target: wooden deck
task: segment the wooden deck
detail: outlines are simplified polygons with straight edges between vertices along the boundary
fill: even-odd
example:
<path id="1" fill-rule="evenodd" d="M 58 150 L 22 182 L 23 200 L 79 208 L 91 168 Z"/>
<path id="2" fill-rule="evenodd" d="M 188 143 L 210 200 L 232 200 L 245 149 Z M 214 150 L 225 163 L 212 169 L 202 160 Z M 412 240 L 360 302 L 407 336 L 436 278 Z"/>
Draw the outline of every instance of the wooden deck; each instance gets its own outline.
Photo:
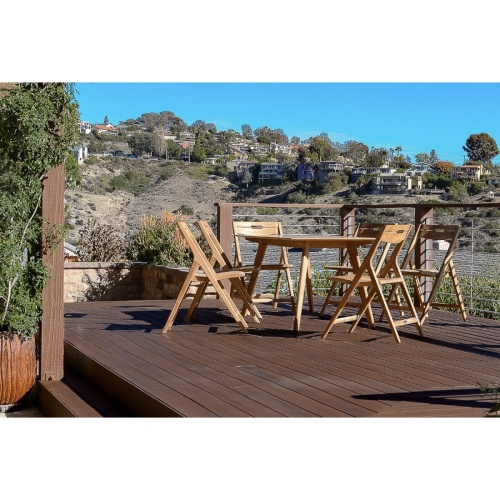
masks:
<path id="1" fill-rule="evenodd" d="M 321 319 L 304 311 L 300 333 L 294 334 L 290 306 L 283 304 L 275 312 L 270 305 L 259 304 L 263 317 L 261 325 L 250 322 L 250 332 L 244 335 L 219 301 L 205 299 L 190 326 L 182 323 L 189 302 L 183 305 L 170 332 L 162 336 L 161 329 L 174 301 L 85 302 L 65 304 L 65 381 L 82 395 L 103 416 L 180 417 L 483 417 L 493 402 L 481 394 L 479 384 L 500 383 L 500 322 L 471 316 L 465 324 L 459 314 L 434 310 L 424 326 L 425 338 L 420 338 L 414 325 L 399 328 L 402 344 L 395 343 L 389 329 L 382 323 L 374 330 L 359 326 L 354 334 L 347 334 L 347 324 L 336 325 L 326 340 L 319 338 L 329 317 Z M 323 298 L 317 298 L 315 304 L 318 312 Z"/>

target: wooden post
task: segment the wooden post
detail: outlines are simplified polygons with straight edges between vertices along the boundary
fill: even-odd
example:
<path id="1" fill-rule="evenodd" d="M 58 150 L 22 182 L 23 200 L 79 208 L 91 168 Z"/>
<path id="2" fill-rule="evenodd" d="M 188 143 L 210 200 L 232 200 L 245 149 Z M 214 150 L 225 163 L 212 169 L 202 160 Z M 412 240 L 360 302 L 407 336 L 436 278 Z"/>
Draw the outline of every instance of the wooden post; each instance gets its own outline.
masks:
<path id="1" fill-rule="evenodd" d="M 51 276 L 47 285 L 43 290 L 42 301 L 44 312 L 40 332 L 40 381 L 59 380 L 63 379 L 64 335 L 64 242 L 61 241 L 53 253 L 42 243 L 43 258 Z M 52 169 L 44 180 L 42 200 L 42 215 L 48 227 L 64 224 L 64 205 L 65 173 L 64 166 L 59 166 Z"/>
<path id="2" fill-rule="evenodd" d="M 355 220 L 356 209 L 351 206 L 342 206 L 339 211 L 340 211 L 340 236 L 350 236 L 354 233 L 356 221 Z"/>
<path id="3" fill-rule="evenodd" d="M 425 242 L 425 240 L 420 239 L 415 246 L 415 265 L 417 269 L 426 269 L 432 264 L 432 242 Z M 433 224 L 433 207 L 423 205 L 423 206 L 415 206 L 415 229 L 421 224 Z M 430 278 L 423 277 L 421 280 L 421 285 L 425 296 L 430 292 L 432 285 Z M 415 293 L 415 306 L 422 306 L 419 302 L 417 293 Z"/>
<path id="4" fill-rule="evenodd" d="M 232 224 L 233 208 L 231 204 L 225 203 L 216 203 L 217 209 L 217 237 L 224 251 L 232 263 L 233 256 L 232 247 L 233 238 L 232 235 Z"/>
<path id="5" fill-rule="evenodd" d="M 222 247 L 230 262 L 233 262 L 232 241 L 233 241 L 232 230 L 232 221 L 233 209 L 231 204 L 225 203 L 216 203 L 217 211 L 217 237 Z M 222 280 L 223 287 L 230 291 L 231 285 L 229 280 Z"/>

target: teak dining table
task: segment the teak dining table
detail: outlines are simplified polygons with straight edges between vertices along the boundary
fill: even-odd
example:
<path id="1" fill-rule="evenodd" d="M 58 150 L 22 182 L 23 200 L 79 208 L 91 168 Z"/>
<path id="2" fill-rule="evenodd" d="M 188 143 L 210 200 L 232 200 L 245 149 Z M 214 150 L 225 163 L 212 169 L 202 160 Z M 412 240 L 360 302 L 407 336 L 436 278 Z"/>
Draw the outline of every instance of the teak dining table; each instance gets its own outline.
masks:
<path id="1" fill-rule="evenodd" d="M 376 238 L 370 237 L 339 236 L 333 235 L 279 235 L 245 236 L 245 239 L 258 244 L 254 265 L 256 269 L 251 275 L 248 285 L 248 292 L 252 296 L 265 255 L 268 246 L 274 246 L 301 249 L 301 259 L 294 317 L 294 331 L 299 331 L 305 292 L 307 287 L 309 312 L 313 315 L 314 311 L 311 282 L 310 249 L 345 249 L 348 253 L 350 262 L 355 270 L 359 265 L 358 247 L 371 245 Z M 373 324 L 373 318 L 369 310 L 367 320 Z"/>

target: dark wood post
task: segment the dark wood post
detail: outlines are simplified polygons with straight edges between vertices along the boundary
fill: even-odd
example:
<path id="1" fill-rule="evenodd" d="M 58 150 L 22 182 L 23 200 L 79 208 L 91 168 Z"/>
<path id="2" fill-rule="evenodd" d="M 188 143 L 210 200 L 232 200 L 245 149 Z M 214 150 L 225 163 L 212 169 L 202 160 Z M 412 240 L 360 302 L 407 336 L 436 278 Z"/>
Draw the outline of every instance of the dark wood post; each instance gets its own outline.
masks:
<path id="1" fill-rule="evenodd" d="M 417 269 L 427 269 L 432 262 L 432 242 L 427 242 L 421 239 L 415 244 L 415 265 Z M 415 229 L 421 224 L 433 224 L 433 208 L 429 206 L 424 205 L 415 207 Z M 425 296 L 430 292 L 432 284 L 429 278 L 421 278 L 421 286 L 424 291 Z M 420 304 L 416 292 L 415 295 L 415 305 L 420 306 Z"/>
<path id="2" fill-rule="evenodd" d="M 351 206 L 343 206 L 339 208 L 340 218 L 340 236 L 350 236 L 354 234 L 356 222 L 355 219 L 356 210 L 355 207 Z M 339 258 L 341 262 L 346 256 L 347 254 L 347 249 L 342 249 L 341 248 Z"/>
<path id="3" fill-rule="evenodd" d="M 233 241 L 232 230 L 232 222 L 233 208 L 231 204 L 225 203 L 216 203 L 217 211 L 217 237 L 222 247 L 230 262 L 233 262 L 232 241 Z M 223 280 L 222 283 L 225 288 L 229 290 L 231 287 L 229 280 Z"/>
<path id="4" fill-rule="evenodd" d="M 341 206 L 340 209 L 340 236 L 351 236 L 354 232 L 356 223 L 355 220 L 356 209 L 351 206 Z"/>
<path id="5" fill-rule="evenodd" d="M 232 252 L 232 243 L 233 239 L 232 234 L 232 223 L 233 209 L 232 204 L 226 203 L 216 203 L 217 211 L 217 237 L 221 245 L 231 262 L 233 257 Z"/>
<path id="6" fill-rule="evenodd" d="M 50 251 L 42 242 L 43 257 L 51 276 L 47 285 L 43 290 L 42 301 L 44 312 L 40 332 L 40 381 L 59 380 L 63 379 L 64 335 L 64 244 L 62 240 L 54 251 Z M 52 169 L 46 177 L 43 184 L 42 207 L 42 216 L 46 222 L 48 228 L 64 224 L 64 204 L 65 174 L 64 165 Z"/>

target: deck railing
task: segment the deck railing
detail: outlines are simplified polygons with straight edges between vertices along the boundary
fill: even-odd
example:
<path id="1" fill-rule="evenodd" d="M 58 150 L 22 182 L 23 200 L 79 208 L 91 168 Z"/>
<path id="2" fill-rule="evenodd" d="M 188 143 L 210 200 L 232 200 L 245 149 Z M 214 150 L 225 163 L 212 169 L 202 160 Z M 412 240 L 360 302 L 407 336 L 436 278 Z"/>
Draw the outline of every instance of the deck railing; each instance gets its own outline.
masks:
<path id="1" fill-rule="evenodd" d="M 330 204 L 237 203 L 216 203 L 218 236 L 227 254 L 234 255 L 234 245 L 232 235 L 232 219 L 263 220 L 281 220 L 285 234 L 328 234 L 351 235 L 357 223 L 363 222 L 411 223 L 416 227 L 421 223 L 460 224 L 461 230 L 458 243 L 454 253 L 454 261 L 458 272 L 466 308 L 469 315 L 484 316 L 496 319 L 500 318 L 500 238 L 500 203 L 490 202 L 481 204 L 431 203 L 352 205 Z M 311 253 L 314 290 L 320 294 L 325 293 L 329 283 L 325 278 L 324 264 L 338 263 L 342 256 L 337 249 Z M 417 265 L 424 268 L 431 268 L 434 260 L 438 260 L 442 251 L 420 241 L 416 253 Z M 241 248 L 247 261 L 252 262 L 256 247 L 249 243 Z M 441 288 L 439 301 L 447 302 L 446 296 L 453 296 L 445 283 Z M 289 253 L 289 259 L 297 271 L 300 252 Z M 262 291 L 269 286 L 272 277 L 263 275 L 259 282 Z M 274 257 L 274 250 L 269 248 L 269 259 Z M 423 283 L 428 291 L 430 283 Z"/>

